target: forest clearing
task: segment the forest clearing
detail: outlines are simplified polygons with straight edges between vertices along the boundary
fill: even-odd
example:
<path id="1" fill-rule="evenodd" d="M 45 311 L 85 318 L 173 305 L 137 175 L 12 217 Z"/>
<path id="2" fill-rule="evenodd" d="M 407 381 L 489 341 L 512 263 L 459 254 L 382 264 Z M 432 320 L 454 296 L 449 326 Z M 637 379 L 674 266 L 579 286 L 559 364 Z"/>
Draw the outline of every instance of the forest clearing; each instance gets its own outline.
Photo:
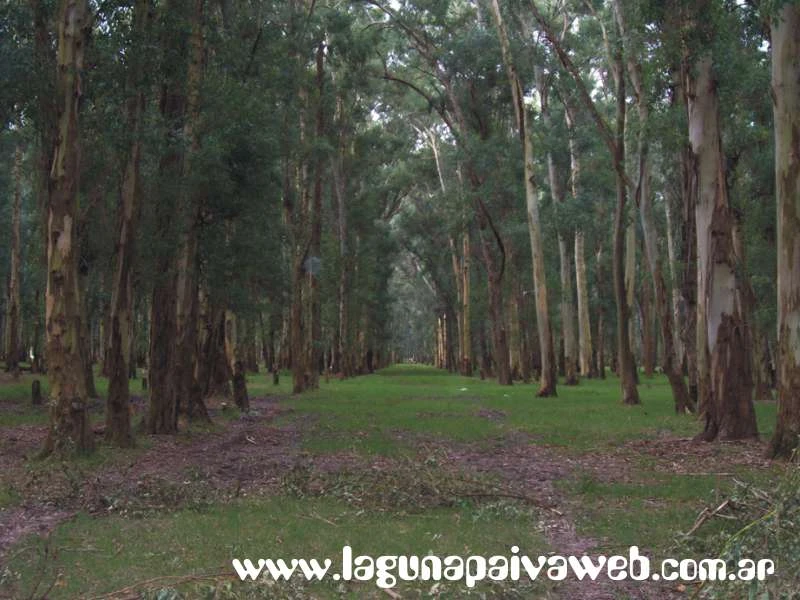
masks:
<path id="1" fill-rule="evenodd" d="M 0 594 L 10 598 L 219 599 L 372 597 L 619 598 L 791 598 L 800 586 L 800 0 L 5 0 L 0 5 L 0 402 Z M 281 578 L 276 553 L 303 571 L 314 560 L 341 558 L 342 570 L 315 583 Z M 393 560 L 400 566 L 391 585 L 386 570 Z"/>
<path id="2" fill-rule="evenodd" d="M 526 402 L 532 385 L 505 387 L 420 366 L 395 366 L 370 376 L 321 384 L 320 390 L 293 397 L 287 384 L 277 392 L 265 376 L 251 377 L 252 413 L 246 416 L 234 408 L 215 411 L 214 425 L 169 436 L 145 436 L 135 449 L 121 453 L 104 447 L 90 458 L 59 464 L 31 462 L 46 434 L 46 414 L 2 386 L 2 459 L 0 547 L 5 565 L 3 588 L 16 598 L 140 598 L 172 598 L 164 590 L 175 589 L 189 598 L 387 597 L 369 581 L 341 587 L 332 583 L 253 584 L 237 582 L 229 562 L 235 556 L 336 556 L 345 543 L 364 553 L 497 553 L 517 543 L 524 552 L 594 553 L 638 544 L 653 556 L 682 555 L 712 548 L 722 531 L 732 532 L 739 522 L 716 518 L 685 539 L 703 508 L 713 509 L 732 492 L 734 479 L 768 490 L 786 467 L 763 459 L 764 443 L 749 441 L 712 445 L 691 443 L 695 420 L 674 414 L 666 378 L 643 379 L 641 390 L 646 406 L 631 408 L 618 403 L 614 378 L 566 389 L 560 398 Z M 641 589 L 638 582 L 483 584 L 471 591 L 476 597 L 527 598 L 683 597 L 687 584 Z M 404 597 L 426 596 L 433 583 L 401 584 L 394 591 Z M 464 584 L 443 582 L 434 597 L 469 597 Z M 774 417 L 774 402 L 758 404 L 758 421 L 769 424 Z"/>

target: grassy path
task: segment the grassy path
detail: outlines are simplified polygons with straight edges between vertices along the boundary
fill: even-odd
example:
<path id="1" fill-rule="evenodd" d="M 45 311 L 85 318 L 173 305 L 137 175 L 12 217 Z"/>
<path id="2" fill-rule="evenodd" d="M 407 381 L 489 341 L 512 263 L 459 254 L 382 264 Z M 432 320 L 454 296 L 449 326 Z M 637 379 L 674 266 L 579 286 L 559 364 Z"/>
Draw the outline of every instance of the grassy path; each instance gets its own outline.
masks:
<path id="1" fill-rule="evenodd" d="M 689 530 L 699 510 L 716 502 L 734 477 L 759 480 L 775 476 L 777 468 L 762 460 L 760 443 L 696 445 L 689 439 L 698 427 L 693 418 L 673 415 L 668 386 L 661 377 L 641 382 L 641 407 L 624 407 L 617 400 L 617 380 L 587 381 L 575 388 L 560 387 L 558 399 L 536 399 L 533 385 L 506 387 L 415 366 L 397 366 L 372 376 L 324 383 L 321 390 L 295 398 L 287 395 L 288 379 L 276 391 L 265 376 L 250 377 L 254 411 L 249 415 L 217 410 L 214 427 L 188 430 L 177 436 L 140 436 L 137 449 L 123 452 L 102 447 L 94 456 L 68 464 L 30 460 L 44 437 L 45 412 L 28 407 L 23 395 L 30 383 L 0 385 L 0 562 L 0 597 L 88 598 L 119 590 L 115 598 L 140 597 L 132 584 L 163 576 L 142 589 L 178 587 L 188 597 L 229 598 L 388 597 L 372 584 L 270 584 L 232 582 L 230 560 L 237 557 L 336 558 L 345 544 L 368 554 L 508 554 L 512 544 L 529 554 L 623 553 L 635 543 L 658 557 L 670 553 L 678 532 Z M 403 583 L 395 590 L 405 597 L 561 597 L 565 598 L 662 597 L 681 594 L 680 588 L 642 587 L 605 581 L 588 584 L 483 584 L 471 591 L 459 584 Z M 757 406 L 761 432 L 768 432 L 774 418 L 774 405 Z M 180 580 L 212 574 L 216 579 Z"/>

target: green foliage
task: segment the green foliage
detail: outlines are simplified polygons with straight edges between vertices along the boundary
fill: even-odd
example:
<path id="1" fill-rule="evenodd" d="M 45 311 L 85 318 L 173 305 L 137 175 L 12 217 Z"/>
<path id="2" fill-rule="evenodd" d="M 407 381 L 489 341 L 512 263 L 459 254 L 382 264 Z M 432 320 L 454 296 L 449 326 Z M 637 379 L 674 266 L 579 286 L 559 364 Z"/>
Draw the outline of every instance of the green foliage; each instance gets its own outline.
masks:
<path id="1" fill-rule="evenodd" d="M 775 564 L 775 572 L 763 581 L 707 582 L 702 586 L 700 596 L 706 598 L 723 598 L 738 597 L 786 599 L 795 597 L 800 583 L 800 484 L 800 470 L 796 463 L 786 467 L 785 472 L 769 480 L 752 482 L 735 480 L 733 488 L 726 496 L 727 504 L 719 516 L 727 518 L 723 531 L 710 536 L 687 539 L 685 543 L 690 548 L 725 560 L 729 570 L 736 572 L 740 559 L 772 559 Z"/>

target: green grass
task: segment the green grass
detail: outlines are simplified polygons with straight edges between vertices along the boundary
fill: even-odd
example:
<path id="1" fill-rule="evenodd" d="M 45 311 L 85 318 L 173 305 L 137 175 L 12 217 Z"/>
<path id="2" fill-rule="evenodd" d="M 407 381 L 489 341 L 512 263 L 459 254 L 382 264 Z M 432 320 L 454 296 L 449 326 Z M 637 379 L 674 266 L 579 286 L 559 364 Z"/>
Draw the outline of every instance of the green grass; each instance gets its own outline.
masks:
<path id="1" fill-rule="evenodd" d="M 314 424 L 307 430 L 305 445 L 312 452 L 343 450 L 380 454 L 395 454 L 415 445 L 413 434 L 464 441 L 483 440 L 516 431 L 527 432 L 540 443 L 558 446 L 577 452 L 604 447 L 615 447 L 629 440 L 660 437 L 666 435 L 685 437 L 696 434 L 700 425 L 691 416 L 675 415 L 669 385 L 664 377 L 643 378 L 639 389 L 643 404 L 634 407 L 621 405 L 617 378 L 584 381 L 578 386 L 559 386 L 557 398 L 537 398 L 535 384 L 498 385 L 494 382 L 451 375 L 422 366 L 401 365 L 367 376 L 322 384 L 321 389 L 287 402 L 296 410 L 296 417 L 311 416 Z M 774 428 L 775 404 L 758 403 L 756 410 L 762 436 L 768 437 Z M 500 411 L 504 415 L 492 420 L 478 415 L 481 409 Z M 397 436 L 401 431 L 411 436 Z"/>
<path id="2" fill-rule="evenodd" d="M 81 516 L 57 528 L 48 542 L 33 537 L 16 546 L 6 583 L 24 598 L 38 580 L 45 587 L 55 582 L 51 598 L 71 598 L 80 593 L 96 594 L 160 575 L 203 573 L 228 569 L 230 557 L 336 557 L 347 542 L 360 553 L 501 553 L 514 543 L 533 553 L 545 549 L 537 515 L 508 502 L 495 509 L 464 502 L 416 511 L 369 502 L 353 507 L 328 490 L 321 496 L 309 497 L 286 485 L 277 496 L 242 499 L 232 504 L 213 504 L 201 512 L 185 509 L 137 518 Z M 403 365 L 354 379 L 322 381 L 320 390 L 292 397 L 290 375 L 284 372 L 277 387 L 267 372 L 247 376 L 250 396 L 279 396 L 282 406 L 289 409 L 276 423 L 296 427 L 301 432 L 303 448 L 313 455 L 352 450 L 366 457 L 376 455 L 419 459 L 424 442 L 487 442 L 521 432 L 567 457 L 597 460 L 631 440 L 689 437 L 700 431 L 696 418 L 674 414 L 669 386 L 664 377 L 641 378 L 642 406 L 625 406 L 620 403 L 618 379 L 583 381 L 578 387 L 559 386 L 558 398 L 535 398 L 535 384 L 501 387 L 497 383 L 452 375 L 426 367 Z M 732 478 L 703 474 L 683 475 L 665 472 L 658 461 L 629 447 L 630 471 L 625 479 L 599 478 L 579 469 L 559 484 L 582 535 L 596 538 L 602 548 L 625 548 L 636 543 L 662 557 L 672 548 L 679 531 L 688 531 L 700 510 L 725 496 Z M 19 384 L 0 385 L 0 427 L 45 422 L 44 412 L 29 406 L 30 375 Z M 79 458 L 70 468 L 76 481 L 96 468 L 133 460 L 149 438 L 140 436 L 138 449 L 123 452 L 102 446 L 93 456 Z M 758 403 L 756 410 L 762 437 L 770 437 L 775 420 L 775 403 Z M 768 482 L 777 469 L 734 468 L 739 480 Z M 18 504 L 23 500 L 16 489 L 0 486 L 0 508 Z M 28 466 L 33 476 L 42 477 L 61 466 L 47 462 Z M 340 597 L 332 584 L 318 585 L 310 590 L 314 596 Z M 375 589 L 347 587 L 344 597 L 368 597 Z M 223 427 L 239 413 L 232 408 L 213 427 Z M 711 534 L 718 533 L 725 524 L 715 521 L 706 526 Z M 98 377 L 98 388 L 104 395 L 107 383 Z M 384 485 L 401 486 L 400 479 L 390 479 Z M 198 428 L 185 439 L 204 435 Z M 278 597 L 268 590 L 263 597 Z"/>
<path id="3" fill-rule="evenodd" d="M 21 498 L 18 492 L 12 487 L 6 484 L 0 484 L 0 510 L 17 505 L 20 502 Z"/>
<path id="4" fill-rule="evenodd" d="M 132 520 L 115 516 L 101 519 L 81 515 L 60 527 L 48 541 L 28 540 L 9 564 L 9 570 L 20 583 L 13 592 L 24 598 L 39 581 L 41 592 L 54 582 L 49 599 L 73 598 L 110 592 L 153 577 L 231 571 L 231 558 L 332 558 L 335 572 L 340 567 L 341 547 L 350 544 L 355 554 L 426 554 L 430 552 L 440 555 L 501 554 L 508 556 L 512 545 L 518 545 L 523 552 L 535 555 L 548 551 L 532 514 L 523 511 L 505 512 L 508 507 L 500 506 L 479 508 L 467 505 L 452 509 L 438 509 L 411 515 L 389 514 L 377 511 L 357 511 L 340 502 L 326 499 L 299 499 L 291 497 L 272 497 L 220 506 L 201 512 L 187 510 L 149 518 Z M 372 583 L 351 584 L 354 597 L 379 597 Z M 310 589 L 315 596 L 340 597 L 331 582 L 314 584 Z M 255 583 L 236 584 L 243 589 Z"/>
<path id="5" fill-rule="evenodd" d="M 646 546 L 650 551 L 654 549 L 660 554 L 668 550 L 673 544 L 680 531 L 688 531 L 698 513 L 706 503 L 711 503 L 716 493 L 715 488 L 721 482 L 713 476 L 694 476 L 661 474 L 647 482 L 627 483 L 600 482 L 590 476 L 584 476 L 566 486 L 568 490 L 584 508 L 579 520 L 580 531 L 598 539 L 607 539 L 612 546 L 623 548 L 633 545 Z"/>

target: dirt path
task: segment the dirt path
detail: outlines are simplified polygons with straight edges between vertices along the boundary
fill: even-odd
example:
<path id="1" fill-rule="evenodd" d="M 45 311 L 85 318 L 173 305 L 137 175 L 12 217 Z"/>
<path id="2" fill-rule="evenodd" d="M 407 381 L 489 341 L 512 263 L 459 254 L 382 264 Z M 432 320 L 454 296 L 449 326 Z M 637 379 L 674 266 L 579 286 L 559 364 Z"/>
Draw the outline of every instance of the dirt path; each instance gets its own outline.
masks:
<path id="1" fill-rule="evenodd" d="M 536 499 L 542 506 L 554 508 L 543 510 L 543 527 L 548 543 L 555 553 L 563 556 L 587 554 L 593 556 L 604 552 L 596 549 L 601 545 L 599 541 L 579 534 L 576 530 L 573 504 L 557 488 L 555 483 L 573 478 L 575 465 L 569 457 L 552 449 L 535 444 L 524 435 L 515 440 L 500 441 L 494 446 L 473 445 L 450 451 L 449 456 L 455 463 L 480 473 L 498 475 L 512 488 L 527 496 Z M 579 581 L 569 577 L 555 589 L 560 597 L 572 600 L 613 600 L 619 598 L 657 600 L 683 597 L 675 589 L 652 582 L 613 581 L 604 576 L 594 581 Z"/>
<path id="2" fill-rule="evenodd" d="M 132 515 L 178 507 L 197 502 L 218 502 L 240 496 L 278 492 L 286 473 L 309 462 L 301 451 L 302 421 L 276 426 L 274 418 L 290 410 L 272 398 L 255 398 L 251 402 L 255 414 L 228 422 L 211 432 L 142 438 L 146 447 L 123 459 L 113 459 L 107 464 L 81 470 L 66 465 L 40 472 L 27 468 L 27 459 L 41 447 L 46 431 L 45 427 L 26 426 L 0 429 L 0 471 L 3 483 L 17 491 L 22 499 L 18 506 L 0 511 L 0 566 L 10 547 L 30 533 L 45 534 L 80 510 L 99 515 L 114 513 Z M 686 440 L 669 439 L 631 443 L 618 449 L 575 456 L 540 445 L 524 434 L 515 434 L 486 443 L 454 443 L 430 438 L 415 446 L 420 457 L 436 453 L 444 469 L 500 478 L 507 487 L 542 507 L 542 527 L 551 548 L 560 555 L 599 554 L 600 541 L 579 534 L 574 526 L 579 507 L 555 485 L 586 471 L 605 481 L 625 481 L 635 473 L 631 458 L 645 456 L 665 471 L 688 474 L 709 464 L 761 464 L 761 447 L 751 444 L 695 445 Z M 617 582 L 606 579 L 581 582 L 569 579 L 555 590 L 559 597 L 581 600 L 599 600 L 619 598 L 652 599 L 682 597 L 674 588 L 653 583 Z M 359 472 L 362 468 L 391 474 L 396 463 L 386 457 L 365 457 L 352 453 L 336 453 L 315 457 L 311 467 L 319 473 Z"/>
<path id="3" fill-rule="evenodd" d="M 255 398 L 250 401 L 255 414 L 231 422 L 215 431 L 179 436 L 148 436 L 145 443 L 150 447 L 139 451 L 126 461 L 114 460 L 97 468 L 80 469 L 67 465 L 51 465 L 44 471 L 30 471 L 26 462 L 41 448 L 46 434 L 46 427 L 26 426 L 0 429 L 0 471 L 3 484 L 12 488 L 22 497 L 21 505 L 0 511 L 0 567 L 9 548 L 26 535 L 33 533 L 44 535 L 80 510 L 93 514 L 134 513 L 178 506 L 198 499 L 212 501 L 235 496 L 266 492 L 278 486 L 282 475 L 298 460 L 300 437 L 294 426 L 273 426 L 274 417 L 287 411 L 272 398 Z"/>

